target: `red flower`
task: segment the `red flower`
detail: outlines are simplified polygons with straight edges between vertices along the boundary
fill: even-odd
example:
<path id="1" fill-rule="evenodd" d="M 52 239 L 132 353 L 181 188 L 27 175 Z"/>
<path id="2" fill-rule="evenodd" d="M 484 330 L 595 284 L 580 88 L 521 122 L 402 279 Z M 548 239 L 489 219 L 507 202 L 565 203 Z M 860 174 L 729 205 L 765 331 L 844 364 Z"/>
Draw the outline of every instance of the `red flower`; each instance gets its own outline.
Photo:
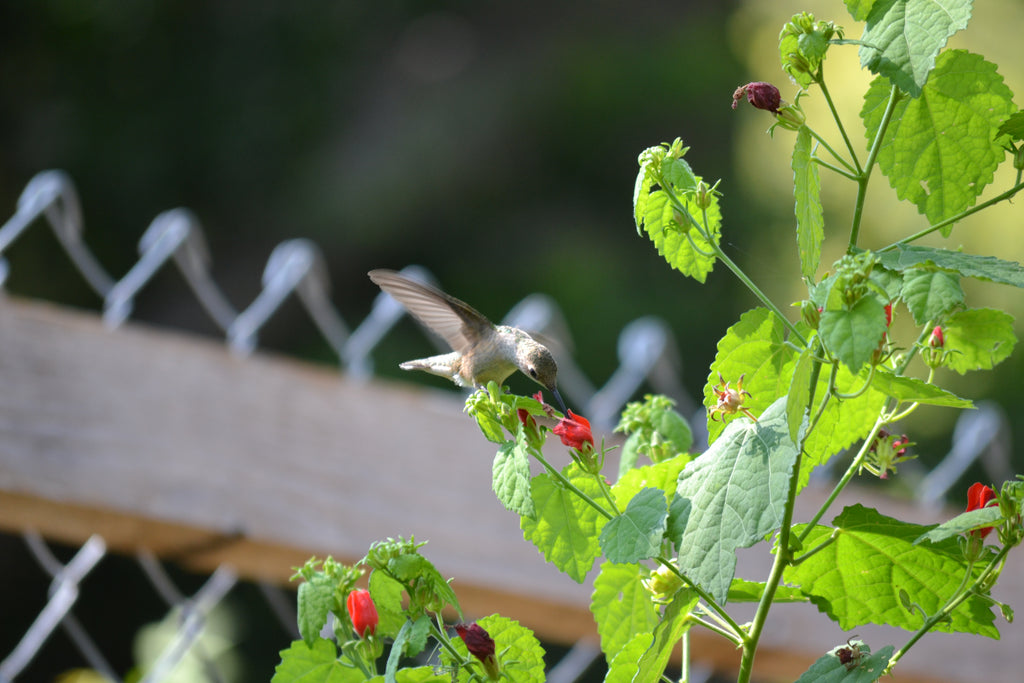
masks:
<path id="1" fill-rule="evenodd" d="M 458 624 L 454 626 L 457 634 L 463 641 L 469 652 L 481 662 L 492 680 L 496 680 L 500 677 L 500 673 L 497 660 L 495 656 L 495 643 L 486 630 L 474 622 L 470 625 Z"/>
<path id="2" fill-rule="evenodd" d="M 571 410 L 567 410 L 568 417 L 562 418 L 552 430 L 555 435 L 559 436 L 563 444 L 577 450 L 586 450 L 584 444 L 588 444 L 591 450 L 594 446 L 594 440 L 589 422 L 585 417 L 574 414 Z"/>
<path id="3" fill-rule="evenodd" d="M 886 317 L 886 325 L 887 327 L 891 326 L 892 320 L 892 308 L 893 304 L 891 302 L 886 304 L 884 308 Z"/>
<path id="4" fill-rule="evenodd" d="M 356 633 L 362 638 L 365 637 L 367 630 L 372 636 L 375 632 L 378 621 L 378 613 L 368 590 L 358 589 L 350 592 L 347 598 L 347 609 Z"/>
<path id="5" fill-rule="evenodd" d="M 773 85 L 765 82 L 752 82 L 736 89 L 733 96 L 732 108 L 736 109 L 740 100 L 745 96 L 750 104 L 756 108 L 769 111 L 778 114 L 781 101 L 780 91 Z"/>
<path id="6" fill-rule="evenodd" d="M 519 420 L 525 427 L 530 428 L 535 424 L 535 422 L 527 409 L 523 408 L 519 408 L 517 411 L 517 416 Z"/>
<path id="7" fill-rule="evenodd" d="M 992 502 L 996 500 L 996 494 L 993 489 L 976 481 L 968 490 L 968 497 L 967 512 L 988 507 Z M 973 530 L 969 533 L 979 539 L 984 539 L 995 527 L 984 527 Z"/>
<path id="8" fill-rule="evenodd" d="M 928 340 L 928 345 L 933 348 L 942 348 L 944 345 L 944 336 L 941 326 L 935 326 Z"/>

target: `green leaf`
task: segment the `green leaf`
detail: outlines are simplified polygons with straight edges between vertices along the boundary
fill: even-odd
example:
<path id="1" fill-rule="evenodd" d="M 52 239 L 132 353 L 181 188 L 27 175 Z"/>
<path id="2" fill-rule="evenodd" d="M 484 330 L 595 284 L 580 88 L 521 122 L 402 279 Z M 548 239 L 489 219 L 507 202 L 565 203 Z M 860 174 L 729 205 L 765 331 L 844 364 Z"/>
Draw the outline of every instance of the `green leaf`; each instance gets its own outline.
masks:
<path id="1" fill-rule="evenodd" d="M 664 490 L 655 488 L 644 488 L 629 503 L 623 513 L 608 521 L 601 532 L 599 540 L 602 551 L 609 561 L 617 563 L 633 563 L 656 556 L 659 552 L 661 541 L 665 531 L 668 509 Z"/>
<path id="2" fill-rule="evenodd" d="M 724 602 L 735 570 L 737 549 L 753 545 L 781 524 L 791 470 L 797 455 L 795 446 L 788 436 L 784 397 L 777 400 L 754 423 L 746 419 L 734 420 L 710 448 L 687 467 L 680 475 L 677 491 L 681 497 L 690 501 L 691 506 L 678 559 L 680 570 L 717 599 Z"/>
<path id="3" fill-rule="evenodd" d="M 943 325 L 945 360 L 943 364 L 961 374 L 971 370 L 987 370 L 992 368 L 1011 354 L 1017 341 L 1013 329 L 1013 316 L 1002 311 L 991 309 L 970 309 L 951 315 Z"/>
<path id="4" fill-rule="evenodd" d="M 851 307 L 838 310 L 826 310 L 821 315 L 819 326 L 819 333 L 826 347 L 837 358 L 855 373 L 869 361 L 881 342 L 886 329 L 884 305 L 874 296 L 864 296 Z"/>
<path id="5" fill-rule="evenodd" d="M 396 683 L 396 672 L 408 639 L 411 633 L 413 623 L 407 619 L 396 635 L 390 652 L 386 662 L 384 678 L 385 683 Z"/>
<path id="6" fill-rule="evenodd" d="M 785 570 L 784 579 L 791 584 L 799 585 L 815 605 L 846 630 L 868 623 L 886 624 L 910 631 L 919 629 L 925 621 L 920 610 L 907 611 L 898 597 L 902 591 L 927 614 L 937 613 L 957 589 L 968 567 L 954 538 L 928 545 L 913 545 L 927 528 L 893 519 L 858 504 L 845 509 L 833 522 L 838 531 L 822 526 L 814 528 L 804 541 L 804 548 L 815 547 L 836 532 L 836 540 L 806 560 Z M 972 596 L 951 613 L 951 621 L 936 626 L 936 630 L 974 633 L 998 638 L 988 600 L 982 596 Z M 800 534 L 804 525 L 798 525 L 795 529 Z M 983 567 L 977 566 L 974 571 L 979 574 Z"/>
<path id="7" fill-rule="evenodd" d="M 742 376 L 743 387 L 750 395 L 744 397 L 744 405 L 756 415 L 767 407 L 779 396 L 788 393 L 798 352 L 785 344 L 784 325 L 769 309 L 756 308 L 744 313 L 719 342 L 715 359 L 711 366 L 708 381 L 704 389 L 704 404 L 708 411 L 708 442 L 713 443 L 729 422 L 738 416 L 725 416 L 715 419 L 712 410 L 716 404 L 715 388 L 718 384 L 720 374 L 734 390 Z"/>
<path id="8" fill-rule="evenodd" d="M 495 457 L 492 470 L 492 487 L 495 494 L 505 508 L 522 516 L 533 517 L 535 512 L 530 490 L 530 481 L 531 477 L 527 447 L 525 441 L 504 442 Z"/>
<path id="9" fill-rule="evenodd" d="M 852 17 L 857 21 L 864 21 L 868 16 L 876 0 L 844 0 L 848 10 Z"/>
<path id="10" fill-rule="evenodd" d="M 443 673 L 437 673 L 434 666 L 420 666 L 418 667 L 408 667 L 397 670 L 395 677 L 396 683 L 447 683 L 451 681 L 451 676 Z M 376 676 L 369 679 L 368 683 L 384 683 L 386 677 L 382 676 Z"/>
<path id="11" fill-rule="evenodd" d="M 931 529 L 917 538 L 913 543 L 917 544 L 924 540 L 932 542 L 937 542 L 966 533 L 974 529 L 992 526 L 996 526 L 998 522 L 1002 520 L 1002 514 L 999 506 L 994 506 L 965 512 Z"/>
<path id="12" fill-rule="evenodd" d="M 394 637 L 407 620 L 402 605 L 403 588 L 400 583 L 383 572 L 375 569 L 370 575 L 368 588 L 378 613 L 378 625 L 376 631 L 377 635 Z"/>
<path id="13" fill-rule="evenodd" d="M 936 57 L 951 35 L 966 27 L 971 15 L 972 0 L 876 0 L 866 18 L 866 23 L 859 52 L 862 66 L 887 78 L 901 89 L 915 97 L 919 96 L 936 62 Z"/>
<path id="14" fill-rule="evenodd" d="M 939 406 L 961 408 L 974 408 L 973 403 L 935 385 L 927 383 L 917 378 L 895 375 L 888 371 L 877 368 L 872 379 L 871 386 L 885 395 L 904 403 L 910 403 L 914 402 Z"/>
<path id="15" fill-rule="evenodd" d="M 792 159 L 792 168 L 794 175 L 795 214 L 797 225 L 797 239 L 802 275 L 807 278 L 813 278 L 817 271 L 820 261 L 822 244 L 824 237 L 824 224 L 823 211 L 820 199 L 820 180 L 817 166 L 812 159 L 812 151 L 813 139 L 809 130 L 805 125 L 798 128 Z"/>
<path id="16" fill-rule="evenodd" d="M 766 587 L 766 582 L 756 582 L 734 577 L 729 589 L 728 598 L 729 603 L 744 602 L 759 602 Z M 798 602 L 805 603 L 810 600 L 797 588 L 781 584 L 777 587 L 772 603 L 794 603 Z"/>
<path id="17" fill-rule="evenodd" d="M 655 487 L 662 490 L 666 498 L 666 504 L 670 502 L 675 490 L 679 474 L 690 461 L 690 457 L 684 453 L 663 462 L 634 469 L 625 474 L 612 488 L 613 497 L 620 508 L 626 505 L 644 488 Z"/>
<path id="18" fill-rule="evenodd" d="M 683 534 L 684 534 L 690 511 L 690 502 L 675 493 L 669 506 L 669 514 L 665 534 L 665 538 L 671 542 L 677 551 L 681 547 Z"/>
<path id="19" fill-rule="evenodd" d="M 604 679 L 604 683 L 633 683 L 638 672 L 640 659 L 653 643 L 654 637 L 652 633 L 640 633 L 630 640 L 622 649 L 615 653 L 610 662 L 608 671 Z M 605 654 L 613 654 L 607 650 Z"/>
<path id="20" fill-rule="evenodd" d="M 796 683 L 872 683 L 881 677 L 895 648 L 889 644 L 874 654 L 862 641 L 852 640 L 847 643 L 834 648 L 820 658 L 798 679 Z M 837 653 L 840 649 L 849 649 L 856 646 L 861 653 L 851 670 L 838 658 Z"/>
<path id="21" fill-rule="evenodd" d="M 892 270 L 903 271 L 921 264 L 933 264 L 941 268 L 957 272 L 962 276 L 1018 287 L 1024 287 L 1024 270 L 1019 263 L 1004 260 L 991 256 L 980 256 L 938 248 L 900 244 L 890 251 L 878 253 L 882 265 Z"/>
<path id="22" fill-rule="evenodd" d="M 495 643 L 495 650 L 503 675 L 507 675 L 508 680 L 518 683 L 543 683 L 545 679 L 544 670 L 544 650 L 530 629 L 522 626 L 516 621 L 497 615 L 492 615 L 476 620 L 476 623 L 486 630 Z M 473 664 L 477 672 L 475 678 L 471 678 L 470 673 L 463 669 L 459 669 L 457 679 L 461 683 L 480 680 L 481 674 L 477 664 Z M 460 638 L 453 638 L 451 642 L 463 658 L 471 658 L 465 645 Z M 448 667 L 453 665 L 450 655 L 442 648 L 441 659 Z M 453 677 L 449 676 L 448 681 L 454 681 Z"/>
<path id="23" fill-rule="evenodd" d="M 799 489 L 803 488 L 808 482 L 814 468 L 825 462 L 833 455 L 847 448 L 867 435 L 886 403 L 886 395 L 870 387 L 855 398 L 828 402 L 814 430 L 810 432 L 803 444 L 804 455 L 801 462 Z M 846 394 L 859 392 L 865 380 L 840 365 L 836 377 L 836 386 L 839 391 Z M 823 371 L 820 375 L 816 396 L 824 397 L 828 389 L 829 373 Z"/>
<path id="24" fill-rule="evenodd" d="M 689 616 L 698 602 L 698 595 L 690 589 L 682 589 L 675 594 L 666 609 L 663 618 L 654 631 L 654 641 L 640 659 L 637 675 L 633 679 L 633 683 L 660 683 L 670 657 L 683 634 L 693 623 Z"/>
<path id="25" fill-rule="evenodd" d="M 795 443 L 799 443 L 800 431 L 807 415 L 814 361 L 810 345 L 801 352 L 796 364 L 787 398 L 786 411 L 789 434 L 791 440 Z"/>
<path id="26" fill-rule="evenodd" d="M 703 284 L 713 267 L 715 258 L 707 255 L 713 252 L 713 248 L 693 226 L 682 226 L 676 221 L 672 205 L 665 190 L 654 190 L 644 201 L 644 213 L 642 217 L 642 225 L 658 251 L 671 267 Z M 708 223 L 707 228 L 716 245 L 720 239 L 721 214 L 717 198 L 712 197 L 711 204 L 707 210 Z M 702 219 L 701 210 L 691 198 L 678 197 L 696 221 Z"/>
<path id="27" fill-rule="evenodd" d="M 950 50 L 940 55 L 934 72 L 917 99 L 902 98 L 895 106 L 891 122 L 885 132 L 878 156 L 879 166 L 900 199 L 910 200 L 934 224 L 972 206 L 986 185 L 992 182 L 994 171 L 1005 155 L 1005 150 L 994 141 L 995 133 L 1001 122 L 1016 109 L 1011 92 L 993 65 L 977 55 L 961 50 Z M 873 140 L 881 122 L 889 95 L 889 86 L 879 77 L 869 87 L 861 114 L 866 127 L 868 140 Z M 941 231 L 947 237 L 952 229 L 950 224 Z"/>
<path id="28" fill-rule="evenodd" d="M 310 579 L 300 585 L 297 592 L 297 615 L 299 631 L 306 645 L 311 647 L 320 636 L 320 632 L 326 623 L 328 613 L 335 605 L 334 595 L 337 581 L 321 573 L 313 575 Z"/>
<path id="29" fill-rule="evenodd" d="M 905 270 L 901 294 L 916 323 L 920 325 L 935 319 L 963 303 L 964 293 L 958 277 L 942 271 L 929 268 L 919 267 Z"/>
<path id="30" fill-rule="evenodd" d="M 439 611 L 446 605 L 451 605 L 461 617 L 461 609 L 456 596 L 449 583 L 430 561 L 417 553 L 400 555 L 387 561 L 387 571 L 391 573 L 393 577 L 407 585 L 416 582 L 424 596 L 428 593 L 432 594 L 432 601 L 439 604 L 429 607 L 434 611 Z"/>
<path id="31" fill-rule="evenodd" d="M 999 127 L 997 131 L 998 136 L 1008 135 L 1013 140 L 1019 141 L 1024 140 L 1024 111 L 1018 111 L 1007 118 Z"/>
<path id="32" fill-rule="evenodd" d="M 546 560 L 581 584 L 600 552 L 597 537 L 607 519 L 546 472 L 532 479 L 532 496 L 536 512 L 536 518 L 521 517 L 521 527 L 525 538 L 533 543 L 543 554 Z M 569 465 L 562 472 L 576 486 L 593 498 L 600 497 L 600 490 L 597 484 L 590 476 L 580 472 L 576 465 Z"/>
<path id="33" fill-rule="evenodd" d="M 343 665 L 338 659 L 337 649 L 333 641 L 318 637 L 310 646 L 301 640 L 293 641 L 290 647 L 280 652 L 281 662 L 275 669 L 271 683 L 353 683 L 364 679 L 363 674 L 353 667 Z"/>
<path id="34" fill-rule="evenodd" d="M 590 606 L 596 622 L 602 650 L 610 663 L 612 654 L 616 653 L 638 634 L 651 632 L 659 622 L 660 616 L 649 591 L 643 586 L 640 565 L 603 562 L 596 578 Z"/>

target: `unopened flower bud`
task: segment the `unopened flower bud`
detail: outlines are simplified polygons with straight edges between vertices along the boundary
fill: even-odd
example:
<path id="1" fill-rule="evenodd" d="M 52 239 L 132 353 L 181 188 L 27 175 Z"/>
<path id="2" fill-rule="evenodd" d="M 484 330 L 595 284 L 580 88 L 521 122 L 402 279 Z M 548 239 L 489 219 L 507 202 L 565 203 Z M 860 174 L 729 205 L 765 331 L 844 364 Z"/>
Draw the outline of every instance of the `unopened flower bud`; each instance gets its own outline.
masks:
<path id="1" fill-rule="evenodd" d="M 501 674 L 500 667 L 495 655 L 495 643 L 486 630 L 474 622 L 470 625 L 458 624 L 454 627 L 458 636 L 462 639 L 470 654 L 477 658 L 483 666 L 490 680 L 498 680 Z"/>
<path id="2" fill-rule="evenodd" d="M 368 631 L 373 636 L 378 623 L 378 613 L 369 592 L 364 589 L 357 589 L 349 593 L 346 603 L 347 609 L 355 631 L 360 638 L 365 638 Z"/>
<path id="3" fill-rule="evenodd" d="M 733 97 L 732 109 L 736 109 L 740 100 L 745 96 L 748 102 L 757 109 L 778 113 L 781 102 L 781 96 L 779 90 L 774 85 L 764 82 L 753 82 L 736 88 Z"/>

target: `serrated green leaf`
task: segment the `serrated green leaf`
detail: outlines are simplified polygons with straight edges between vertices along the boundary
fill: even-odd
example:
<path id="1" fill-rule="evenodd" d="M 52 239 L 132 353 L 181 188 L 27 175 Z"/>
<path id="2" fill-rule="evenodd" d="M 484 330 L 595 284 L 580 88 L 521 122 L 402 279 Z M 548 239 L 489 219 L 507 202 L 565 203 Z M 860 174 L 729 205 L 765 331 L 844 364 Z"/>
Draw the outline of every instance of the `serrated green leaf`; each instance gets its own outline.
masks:
<path id="1" fill-rule="evenodd" d="M 600 552 L 597 538 L 606 521 L 597 511 L 546 473 L 533 477 L 531 488 L 536 514 L 535 518 L 521 517 L 521 527 L 525 539 L 533 543 L 543 554 L 546 560 L 581 584 Z M 599 498 L 601 493 L 597 483 L 588 475 L 583 474 L 573 465 L 569 465 L 562 472 L 575 485 L 592 498 Z"/>
<path id="2" fill-rule="evenodd" d="M 1024 287 L 1024 270 L 1019 263 L 1004 260 L 991 256 L 981 256 L 943 249 L 910 245 L 898 245 L 892 250 L 878 254 L 881 260 L 881 264 L 887 268 L 899 271 L 903 271 L 921 264 L 933 264 L 938 267 L 957 272 L 962 276 L 1018 287 Z"/>
<path id="3" fill-rule="evenodd" d="M 997 127 L 1015 108 L 1011 92 L 993 65 L 977 55 L 961 50 L 950 50 L 940 55 L 934 72 L 917 99 L 902 98 L 895 106 L 891 122 L 885 132 L 878 156 L 879 166 L 900 199 L 911 201 L 933 224 L 950 217 L 973 205 L 985 186 L 992 182 L 994 172 L 1006 153 L 994 140 Z M 881 122 L 889 95 L 889 85 L 882 79 L 876 79 L 869 88 L 861 114 L 866 127 L 868 140 L 872 141 Z M 941 231 L 947 237 L 952 229 L 950 224 Z"/>
<path id="4" fill-rule="evenodd" d="M 920 267 L 905 270 L 901 294 L 916 323 L 920 325 L 935 319 L 963 303 L 964 293 L 958 277 L 940 270 Z"/>
<path id="5" fill-rule="evenodd" d="M 1012 140 L 1019 141 L 1024 140 L 1024 111 L 1019 111 L 1009 116 L 999 127 L 997 131 L 997 136 L 1009 136 Z"/>
<path id="6" fill-rule="evenodd" d="M 766 587 L 766 582 L 756 582 L 734 577 L 729 589 L 728 598 L 729 603 L 746 602 L 759 602 Z M 798 602 L 805 603 L 810 600 L 797 588 L 782 584 L 778 586 L 773 599 L 773 603 L 793 603 Z"/>
<path id="7" fill-rule="evenodd" d="M 745 419 L 732 421 L 716 442 L 681 473 L 677 490 L 679 496 L 690 501 L 691 507 L 678 560 L 681 571 L 706 590 L 717 600 L 725 601 L 735 569 L 737 549 L 753 545 L 781 524 L 791 470 L 797 456 L 796 447 L 789 438 L 784 397 L 777 400 L 760 415 L 756 423 Z"/>
<path id="8" fill-rule="evenodd" d="M 328 613 L 335 605 L 334 595 L 337 582 L 324 574 L 320 573 L 313 575 L 310 579 L 300 585 L 297 592 L 297 617 L 299 631 L 306 645 L 312 647 L 320 635 L 320 631 L 326 623 Z"/>
<path id="9" fill-rule="evenodd" d="M 402 607 L 403 588 L 400 583 L 383 572 L 375 569 L 370 575 L 368 588 L 378 613 L 378 622 L 376 633 L 381 636 L 394 637 L 407 620 Z"/>
<path id="10" fill-rule="evenodd" d="M 642 226 L 654 244 L 659 254 L 663 256 L 670 266 L 687 276 L 703 283 L 713 267 L 715 258 L 705 255 L 712 252 L 713 248 L 695 228 L 679 225 L 675 220 L 673 208 L 665 191 L 659 188 L 650 193 L 643 201 Z M 717 198 L 712 196 L 711 204 L 707 210 L 708 230 L 716 245 L 720 239 L 721 214 Z M 702 212 L 692 199 L 680 197 L 681 201 L 696 220 L 702 220 Z"/>
<path id="11" fill-rule="evenodd" d="M 635 183 L 633 201 L 635 223 L 638 235 L 642 234 L 641 230 L 647 210 L 647 203 L 652 189 L 656 182 L 656 173 L 667 149 L 660 145 L 645 149 L 638 157 L 639 170 Z"/>
<path id="12" fill-rule="evenodd" d="M 684 158 L 666 158 L 662 163 L 661 168 L 662 178 L 675 189 L 676 193 L 692 191 L 696 190 L 697 179 L 688 163 Z"/>
<path id="13" fill-rule="evenodd" d="M 864 21 L 868 16 L 876 0 L 844 0 L 850 14 L 856 21 Z"/>
<path id="14" fill-rule="evenodd" d="M 530 629 L 522 626 L 516 621 L 497 614 L 475 620 L 477 624 L 482 627 L 495 642 L 495 651 L 503 674 L 516 683 L 543 683 L 545 679 L 544 670 L 544 650 Z M 462 683 L 480 679 L 482 672 L 477 668 L 474 679 L 466 669 L 458 669 L 457 680 Z M 460 638 L 454 638 L 450 641 L 462 657 L 472 659 L 465 645 Z M 446 666 L 452 666 L 453 662 L 450 655 L 442 648 L 441 659 Z M 448 681 L 455 680 L 449 676 Z"/>
<path id="15" fill-rule="evenodd" d="M 412 621 L 406 620 L 396 635 L 390 652 L 386 662 L 384 678 L 385 683 L 396 683 L 396 673 L 404 650 L 412 629 Z"/>
<path id="16" fill-rule="evenodd" d="M 535 512 L 530 490 L 530 481 L 531 477 L 527 447 L 525 442 L 506 441 L 499 449 L 495 457 L 492 470 L 492 487 L 495 494 L 505 508 L 522 516 L 533 517 Z"/>
<path id="17" fill-rule="evenodd" d="M 659 683 L 662 679 L 670 657 L 683 634 L 693 623 L 689 616 L 698 602 L 698 595 L 690 589 L 681 589 L 673 596 L 672 600 L 665 610 L 663 618 L 654 631 L 654 641 L 640 658 L 637 674 L 633 679 L 633 683 Z"/>
<path id="18" fill-rule="evenodd" d="M 914 402 L 931 405 L 968 409 L 974 407 L 972 401 L 960 397 L 935 385 L 927 383 L 917 378 L 894 375 L 890 372 L 878 368 L 872 378 L 871 386 L 885 395 L 904 403 L 910 403 Z"/>
<path id="19" fill-rule="evenodd" d="M 457 597 L 448 582 L 428 559 L 417 553 L 400 555 L 387 561 L 387 570 L 398 580 L 407 584 L 418 582 L 422 591 L 426 594 L 428 587 L 436 602 L 440 603 L 434 610 L 439 611 L 445 605 L 451 605 L 461 617 L 462 612 Z"/>
<path id="20" fill-rule="evenodd" d="M 877 0 L 865 18 L 866 23 L 859 52 L 861 65 L 885 77 L 904 91 L 915 97 L 919 96 L 936 62 L 936 57 L 951 35 L 966 27 L 971 15 L 972 0 Z"/>
<path id="21" fill-rule="evenodd" d="M 660 615 L 652 600 L 651 593 L 643 586 L 640 566 L 635 564 L 619 564 L 604 562 L 600 567 L 600 572 L 594 580 L 594 588 L 590 608 L 596 622 L 602 649 L 608 660 L 639 633 L 651 633 L 659 621 Z"/>
<path id="22" fill-rule="evenodd" d="M 599 541 L 602 551 L 609 561 L 619 563 L 635 563 L 655 556 L 659 553 L 661 541 L 665 531 L 668 509 L 664 490 L 656 488 L 645 488 L 632 498 L 623 512 L 606 523 L 600 534 Z"/>
<path id="23" fill-rule="evenodd" d="M 873 653 L 862 641 L 852 640 L 848 643 L 838 646 L 820 658 L 798 679 L 796 683 L 872 683 L 881 677 L 894 651 L 894 646 L 888 645 Z M 860 655 L 851 670 L 839 659 L 836 653 L 842 648 L 850 648 L 855 645 L 860 651 Z"/>
<path id="24" fill-rule="evenodd" d="M 819 326 L 819 333 L 827 349 L 846 366 L 855 373 L 869 361 L 881 342 L 886 329 L 884 305 L 875 296 L 865 296 L 850 307 L 846 309 L 824 311 L 821 315 Z"/>
<path id="25" fill-rule="evenodd" d="M 708 381 L 704 389 L 704 404 L 708 411 L 708 441 L 712 444 L 735 416 L 721 416 L 716 420 L 712 411 L 716 404 L 715 388 L 718 384 L 720 374 L 734 390 L 742 376 L 743 388 L 750 395 L 744 397 L 744 406 L 756 415 L 766 408 L 779 396 L 788 393 L 798 352 L 785 344 L 784 325 L 774 314 L 765 308 L 756 308 L 744 313 L 719 342 L 715 359 L 711 366 Z"/>
<path id="26" fill-rule="evenodd" d="M 787 422 L 790 439 L 795 443 L 799 443 L 800 430 L 804 423 L 808 408 L 814 361 L 809 345 L 801 353 L 795 366 L 787 398 L 786 410 Z"/>
<path id="27" fill-rule="evenodd" d="M 422 666 L 418 667 L 408 667 L 397 670 L 395 677 L 396 683 L 450 683 L 451 677 L 444 673 L 437 673 L 435 667 L 429 666 Z M 384 683 L 386 677 L 382 676 L 376 676 L 369 679 L 367 683 Z"/>
<path id="28" fill-rule="evenodd" d="M 290 647 L 280 652 L 281 661 L 276 668 L 270 683 L 353 683 L 364 679 L 363 674 L 353 667 L 343 665 L 338 659 L 338 651 L 332 640 L 317 638 L 311 646 L 301 640 L 293 641 Z"/>
<path id="29" fill-rule="evenodd" d="M 794 175 L 795 214 L 797 225 L 797 239 L 802 275 L 807 278 L 813 278 L 817 271 L 820 261 L 822 244 L 824 237 L 824 224 L 823 211 L 820 198 L 820 181 L 817 166 L 812 159 L 812 151 L 813 139 L 809 130 L 805 125 L 798 128 L 792 159 L 792 168 Z"/>
<path id="30" fill-rule="evenodd" d="M 829 401 L 817 422 L 815 429 L 809 433 L 803 444 L 804 454 L 801 461 L 799 487 L 800 491 L 808 482 L 814 468 L 826 462 L 833 455 L 845 449 L 866 436 L 873 426 L 880 412 L 885 407 L 887 396 L 871 387 L 861 393 L 865 379 L 840 365 L 836 377 L 836 388 L 843 394 L 857 394 L 856 398 Z M 816 396 L 824 397 L 828 389 L 829 373 L 823 371 L 820 375 Z"/>
<path id="31" fill-rule="evenodd" d="M 943 325 L 945 359 L 943 364 L 961 374 L 971 370 L 988 370 L 1011 355 L 1017 340 L 1013 328 L 1013 316 L 995 309 L 969 309 L 954 314 L 948 318 Z"/>
<path id="32" fill-rule="evenodd" d="M 639 666 L 638 662 L 645 652 L 650 648 L 654 638 L 652 633 L 639 633 L 616 653 L 607 653 L 615 655 L 611 658 L 608 671 L 604 679 L 604 683 L 633 683 L 637 674 Z"/>
<path id="33" fill-rule="evenodd" d="M 963 513 L 931 529 L 914 540 L 914 545 L 926 540 L 933 542 L 937 542 L 966 533 L 974 529 L 992 526 L 996 526 L 1003 517 L 999 506 L 994 506 L 974 510 Z"/>
<path id="34" fill-rule="evenodd" d="M 679 474 L 691 459 L 685 454 L 681 454 L 663 462 L 629 470 L 612 488 L 612 493 L 617 505 L 621 508 L 628 504 L 643 488 L 654 487 L 662 490 L 666 497 L 666 504 L 670 501 L 675 491 Z"/>
<path id="35" fill-rule="evenodd" d="M 845 508 L 833 522 L 838 531 L 835 541 L 799 564 L 788 567 L 783 575 L 787 583 L 798 585 L 817 607 L 846 630 L 868 623 L 886 624 L 911 631 L 917 630 L 925 621 L 919 609 L 909 613 L 900 603 L 899 592 L 905 590 L 911 602 L 920 606 L 928 614 L 935 614 L 957 590 L 968 567 L 958 545 L 952 538 L 935 544 L 914 545 L 914 541 L 928 528 L 892 519 L 860 504 Z M 999 637 L 989 603 L 983 596 L 972 596 L 952 612 L 951 621 L 937 625 L 936 630 L 975 633 L 995 638 Z M 832 528 L 821 526 L 812 530 L 804 541 L 804 547 L 814 547 L 835 532 Z M 798 525 L 795 529 L 800 534 L 804 525 Z"/>

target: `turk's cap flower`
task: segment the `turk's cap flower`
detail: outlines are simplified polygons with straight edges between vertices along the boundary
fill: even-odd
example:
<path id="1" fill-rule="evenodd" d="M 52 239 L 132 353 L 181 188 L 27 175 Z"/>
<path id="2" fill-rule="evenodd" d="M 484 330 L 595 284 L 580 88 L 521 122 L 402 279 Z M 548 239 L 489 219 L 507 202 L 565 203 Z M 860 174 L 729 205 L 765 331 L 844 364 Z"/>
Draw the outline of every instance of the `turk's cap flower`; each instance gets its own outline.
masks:
<path id="1" fill-rule="evenodd" d="M 778 88 L 767 82 L 752 82 L 737 88 L 734 92 L 732 108 L 736 109 L 740 101 L 745 97 L 750 104 L 756 108 L 778 114 L 781 103 L 781 96 Z"/>
<path id="2" fill-rule="evenodd" d="M 470 654 L 477 658 L 481 663 L 491 679 L 496 681 L 500 676 L 500 668 L 495 655 L 495 642 L 486 630 L 477 623 L 467 624 L 456 624 L 454 627 L 458 636 L 461 638 Z"/>
<path id="3" fill-rule="evenodd" d="M 978 482 L 976 482 L 969 487 L 968 492 L 968 502 L 966 510 L 968 512 L 990 506 L 993 502 L 997 502 L 997 495 L 993 489 Z M 978 539 L 983 539 L 990 534 L 994 527 L 984 527 L 970 531 L 971 536 Z"/>
<path id="4" fill-rule="evenodd" d="M 562 418 L 552 430 L 555 435 L 559 436 L 563 444 L 568 447 L 581 451 L 593 450 L 594 446 L 594 440 L 589 420 L 568 410 L 566 417 Z"/>
<path id="5" fill-rule="evenodd" d="M 928 341 L 928 345 L 933 348 L 942 348 L 944 345 L 944 334 L 941 326 L 935 326 L 930 335 Z"/>
<path id="6" fill-rule="evenodd" d="M 349 593 L 346 600 L 346 607 L 354 628 L 360 638 L 365 638 L 367 633 L 374 634 L 378 623 L 378 613 L 369 591 L 362 589 L 356 589 Z"/>

